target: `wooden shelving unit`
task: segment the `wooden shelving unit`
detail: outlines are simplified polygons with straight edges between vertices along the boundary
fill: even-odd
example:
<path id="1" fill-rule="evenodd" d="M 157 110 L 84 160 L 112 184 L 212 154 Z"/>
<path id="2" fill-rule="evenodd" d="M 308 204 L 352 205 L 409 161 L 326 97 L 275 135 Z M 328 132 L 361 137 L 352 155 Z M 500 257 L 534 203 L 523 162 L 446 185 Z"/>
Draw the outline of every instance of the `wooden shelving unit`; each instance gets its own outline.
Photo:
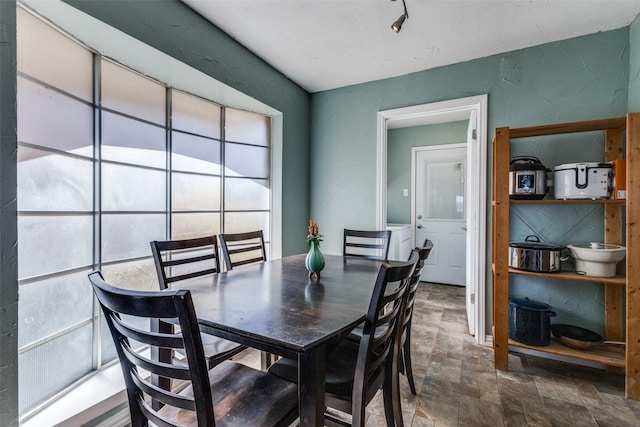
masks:
<path id="1" fill-rule="evenodd" d="M 545 353 L 600 363 L 612 367 L 624 369 L 626 382 L 625 396 L 630 399 L 640 400 L 640 113 L 630 113 L 626 117 L 514 129 L 506 127 L 496 128 L 493 143 L 492 218 L 493 330 L 493 340 L 495 355 L 495 368 L 508 371 L 508 357 L 509 345 Z M 604 205 L 605 243 L 622 244 L 623 230 L 626 227 L 626 271 L 613 278 L 597 278 L 566 272 L 544 274 L 529 272 L 508 268 L 510 203 L 524 204 L 600 203 Z M 550 135 L 594 131 L 605 130 L 605 162 L 623 157 L 623 135 L 626 129 L 627 200 L 510 200 L 509 195 L 509 175 L 510 145 L 513 139 Z M 626 334 L 626 348 L 604 345 L 586 350 L 576 350 L 554 342 L 548 347 L 528 346 L 508 339 L 508 316 L 509 276 L 515 274 L 564 280 L 602 283 L 604 287 L 605 303 L 605 339 L 620 342 Z M 626 208 L 626 225 L 622 222 Z"/>

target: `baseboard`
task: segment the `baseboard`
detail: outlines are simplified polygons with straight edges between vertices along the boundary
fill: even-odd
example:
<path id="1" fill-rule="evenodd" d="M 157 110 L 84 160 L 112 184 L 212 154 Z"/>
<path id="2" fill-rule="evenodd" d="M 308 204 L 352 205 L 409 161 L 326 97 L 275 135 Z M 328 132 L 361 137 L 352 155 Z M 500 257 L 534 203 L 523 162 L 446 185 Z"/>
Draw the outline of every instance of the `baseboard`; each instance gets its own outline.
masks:
<path id="1" fill-rule="evenodd" d="M 485 341 L 484 345 L 488 347 L 492 347 L 493 349 L 493 336 L 491 335 L 486 335 L 485 337 Z"/>

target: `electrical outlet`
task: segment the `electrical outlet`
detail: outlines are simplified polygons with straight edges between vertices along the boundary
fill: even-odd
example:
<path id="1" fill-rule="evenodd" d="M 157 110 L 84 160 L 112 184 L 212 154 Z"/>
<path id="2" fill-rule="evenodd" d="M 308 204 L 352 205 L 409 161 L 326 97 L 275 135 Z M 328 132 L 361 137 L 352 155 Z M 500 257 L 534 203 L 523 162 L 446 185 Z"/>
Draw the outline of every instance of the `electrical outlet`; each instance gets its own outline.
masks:
<path id="1" fill-rule="evenodd" d="M 404 197 L 408 197 L 409 193 L 408 189 L 403 189 L 403 195 Z"/>

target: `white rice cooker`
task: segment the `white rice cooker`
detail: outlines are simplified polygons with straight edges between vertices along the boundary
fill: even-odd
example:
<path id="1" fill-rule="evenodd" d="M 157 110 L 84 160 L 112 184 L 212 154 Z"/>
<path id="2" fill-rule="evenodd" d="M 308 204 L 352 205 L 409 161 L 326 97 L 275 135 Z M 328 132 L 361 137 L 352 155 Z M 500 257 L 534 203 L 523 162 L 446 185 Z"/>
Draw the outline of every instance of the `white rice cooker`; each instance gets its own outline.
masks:
<path id="1" fill-rule="evenodd" d="M 612 188 L 613 166 L 608 163 L 589 162 L 591 163 L 574 163 L 558 165 L 554 169 L 554 194 L 556 199 L 606 199 L 610 197 Z"/>

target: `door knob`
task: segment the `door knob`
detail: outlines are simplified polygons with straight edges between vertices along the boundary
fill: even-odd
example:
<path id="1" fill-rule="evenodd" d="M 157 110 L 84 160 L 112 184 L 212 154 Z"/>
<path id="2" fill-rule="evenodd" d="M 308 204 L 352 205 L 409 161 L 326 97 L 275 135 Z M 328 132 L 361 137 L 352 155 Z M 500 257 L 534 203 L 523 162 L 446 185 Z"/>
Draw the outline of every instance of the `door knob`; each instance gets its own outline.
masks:
<path id="1" fill-rule="evenodd" d="M 467 227 L 465 226 L 461 226 L 460 228 L 465 231 L 467 231 Z"/>
<path id="2" fill-rule="evenodd" d="M 423 227 L 423 225 L 422 224 L 418 224 L 416 227 L 419 229 L 422 229 Z"/>

